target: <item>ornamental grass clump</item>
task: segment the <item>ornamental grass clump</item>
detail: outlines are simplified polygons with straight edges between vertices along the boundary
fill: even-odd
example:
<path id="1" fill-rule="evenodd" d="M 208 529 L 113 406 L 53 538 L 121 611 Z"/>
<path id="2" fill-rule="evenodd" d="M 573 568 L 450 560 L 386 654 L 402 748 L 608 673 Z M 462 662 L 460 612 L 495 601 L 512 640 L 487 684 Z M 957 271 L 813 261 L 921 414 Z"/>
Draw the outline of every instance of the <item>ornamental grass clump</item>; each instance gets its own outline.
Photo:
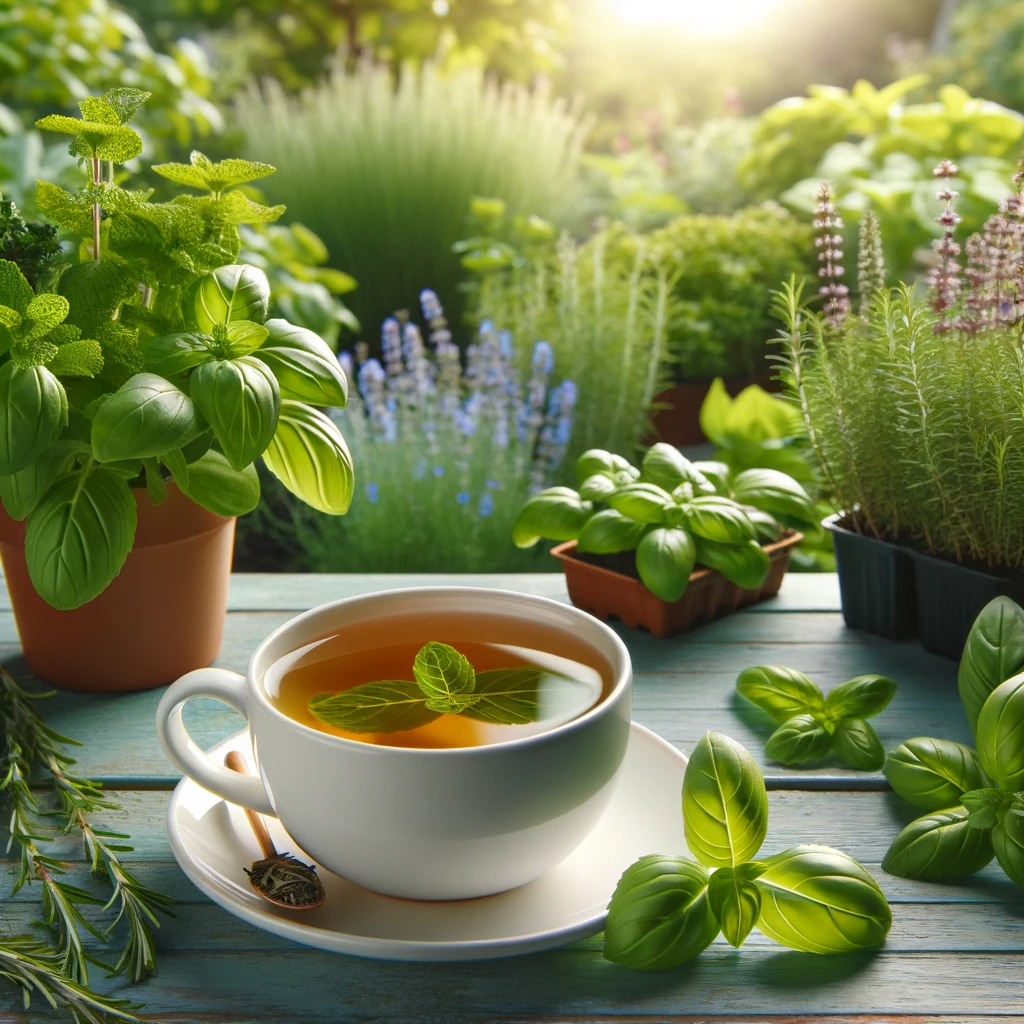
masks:
<path id="1" fill-rule="evenodd" d="M 376 572 L 455 572 L 508 571 L 548 567 L 544 557 L 517 551 L 508 538 L 521 503 L 558 475 L 572 430 L 577 401 L 576 385 L 568 379 L 551 386 L 555 364 L 550 344 L 540 340 L 533 345 L 529 365 L 523 374 L 512 334 L 485 320 L 463 362 L 435 292 L 426 289 L 420 296 L 427 337 L 405 312 L 384 321 L 381 333 L 382 359 L 370 358 L 365 344 L 339 358 L 357 383 L 346 407 L 330 414 L 346 435 L 362 481 L 345 522 L 314 514 L 293 502 L 267 513 L 270 529 L 286 543 L 298 543 L 298 566 L 315 571 Z"/>
<path id="2" fill-rule="evenodd" d="M 961 244 L 956 241 L 956 166 L 945 160 L 935 170 L 942 236 L 935 241 L 936 263 L 930 276 L 927 308 L 905 287 L 890 292 L 877 287 L 884 274 L 877 231 L 869 221 L 862 226 L 858 312 L 848 312 L 830 199 L 822 192 L 819 218 L 823 315 L 809 311 L 803 288 L 792 281 L 777 294 L 776 311 L 783 323 L 781 373 L 797 400 L 807 433 L 834 502 L 844 511 L 847 528 L 965 564 L 1014 571 L 1024 568 L 1024 354 L 1020 343 L 1024 289 L 1024 202 L 1018 190 L 966 245 L 967 267 L 960 263 Z"/>

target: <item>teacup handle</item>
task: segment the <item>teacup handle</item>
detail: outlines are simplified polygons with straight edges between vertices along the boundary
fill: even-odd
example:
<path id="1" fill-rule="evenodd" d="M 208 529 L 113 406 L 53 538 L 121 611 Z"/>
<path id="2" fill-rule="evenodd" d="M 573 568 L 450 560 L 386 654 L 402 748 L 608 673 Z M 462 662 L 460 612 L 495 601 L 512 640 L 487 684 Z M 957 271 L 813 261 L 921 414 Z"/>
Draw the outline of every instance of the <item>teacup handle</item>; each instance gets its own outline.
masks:
<path id="1" fill-rule="evenodd" d="M 204 668 L 187 673 L 170 686 L 159 703 L 156 716 L 157 734 L 164 753 L 177 768 L 206 789 L 229 802 L 273 817 L 276 812 L 259 776 L 243 776 L 210 759 L 190 736 L 183 721 L 182 709 L 186 702 L 196 697 L 209 697 L 222 701 L 248 719 L 246 700 L 246 678 L 240 674 L 219 668 Z"/>

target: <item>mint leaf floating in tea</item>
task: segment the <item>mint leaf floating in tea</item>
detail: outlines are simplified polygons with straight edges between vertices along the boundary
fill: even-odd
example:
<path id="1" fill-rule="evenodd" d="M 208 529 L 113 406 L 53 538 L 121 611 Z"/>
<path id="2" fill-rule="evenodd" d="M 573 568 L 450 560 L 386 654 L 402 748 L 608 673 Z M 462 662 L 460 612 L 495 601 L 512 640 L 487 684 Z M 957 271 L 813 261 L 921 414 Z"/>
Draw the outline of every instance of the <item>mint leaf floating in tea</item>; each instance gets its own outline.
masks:
<path id="1" fill-rule="evenodd" d="M 432 723 L 443 715 L 461 715 L 490 725 L 517 726 L 543 721 L 564 722 L 591 706 L 596 695 L 591 687 L 565 675 L 535 666 L 520 666 L 476 672 L 463 654 L 449 645 L 432 641 L 420 648 L 411 667 L 414 680 L 385 680 L 362 684 L 336 694 L 319 694 L 308 701 L 308 711 L 320 722 L 353 733 L 390 733 L 413 730 Z"/>

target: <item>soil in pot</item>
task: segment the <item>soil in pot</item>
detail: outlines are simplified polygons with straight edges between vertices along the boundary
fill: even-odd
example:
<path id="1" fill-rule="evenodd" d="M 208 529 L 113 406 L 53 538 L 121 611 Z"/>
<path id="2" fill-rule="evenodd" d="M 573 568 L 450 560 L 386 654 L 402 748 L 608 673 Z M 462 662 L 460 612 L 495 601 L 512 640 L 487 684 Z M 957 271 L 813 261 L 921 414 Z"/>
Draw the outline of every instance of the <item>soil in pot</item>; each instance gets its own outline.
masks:
<path id="1" fill-rule="evenodd" d="M 53 609 L 36 593 L 29 578 L 24 555 L 24 523 L 12 520 L 0 508 L 0 556 L 24 655 L 31 672 L 46 683 L 70 689 L 97 692 L 123 692 L 147 689 L 167 683 L 188 671 L 211 664 L 220 649 L 226 612 L 235 520 L 219 517 L 195 504 L 171 484 L 166 502 L 154 507 L 145 490 L 136 490 L 138 524 L 134 546 L 119 574 L 100 596 L 70 612 Z"/>
<path id="2" fill-rule="evenodd" d="M 839 582 L 843 617 L 847 626 L 894 640 L 906 639 L 915 635 L 917 627 L 917 606 L 914 561 L 909 550 L 901 546 L 856 532 L 843 513 L 826 518 L 823 524 L 832 534 Z"/>
<path id="3" fill-rule="evenodd" d="M 713 382 L 709 380 L 686 380 L 679 382 L 657 395 L 653 400 L 654 407 L 663 406 L 652 416 L 652 424 L 655 434 L 651 441 L 660 440 L 680 447 L 701 444 L 707 441 L 700 427 L 699 419 L 700 409 Z M 744 388 L 755 384 L 770 392 L 778 392 L 780 385 L 770 374 L 764 374 L 736 376 L 723 378 L 729 396 L 736 397 Z"/>
<path id="4" fill-rule="evenodd" d="M 778 594 L 789 562 L 790 552 L 804 537 L 799 533 L 788 530 L 780 541 L 764 546 L 771 563 L 769 573 L 763 585 L 755 590 L 746 590 L 729 581 L 717 571 L 701 568 L 694 571 L 686 591 L 680 600 L 669 604 L 653 594 L 640 582 L 632 552 L 610 555 L 576 554 L 576 540 L 553 547 L 552 552 L 562 563 L 572 604 L 605 621 L 614 618 L 633 628 L 644 628 L 656 636 L 665 638 Z"/>

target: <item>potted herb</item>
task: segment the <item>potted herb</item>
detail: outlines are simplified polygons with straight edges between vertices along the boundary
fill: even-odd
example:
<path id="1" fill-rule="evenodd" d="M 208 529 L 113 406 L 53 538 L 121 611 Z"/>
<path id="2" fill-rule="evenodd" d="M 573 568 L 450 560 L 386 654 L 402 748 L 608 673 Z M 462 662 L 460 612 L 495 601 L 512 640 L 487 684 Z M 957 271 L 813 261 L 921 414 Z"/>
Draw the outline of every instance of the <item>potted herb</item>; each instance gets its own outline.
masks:
<path id="1" fill-rule="evenodd" d="M 958 263 L 955 165 L 939 164 L 942 237 L 935 242 L 938 264 L 930 276 L 930 309 L 921 306 L 906 288 L 892 294 L 884 289 L 880 237 L 870 218 L 862 222 L 860 305 L 853 314 L 838 262 L 841 221 L 834 214 L 827 186 L 819 194 L 824 315 L 809 314 L 799 288 L 784 288 L 778 304 L 783 323 L 784 373 L 797 398 L 829 492 L 842 512 L 827 524 L 833 532 L 846 623 L 894 638 L 917 633 L 927 649 L 957 659 L 976 615 L 1000 593 L 1024 601 L 1024 420 L 1020 417 L 1021 374 L 1017 282 L 1024 238 L 1021 194 L 1012 197 L 966 245 L 967 268 Z"/>
<path id="2" fill-rule="evenodd" d="M 562 542 L 551 552 L 562 561 L 572 603 L 606 619 L 611 616 L 664 637 L 778 593 L 791 550 L 803 536 L 792 527 L 814 522 L 813 502 L 798 482 L 782 472 L 756 468 L 734 475 L 723 462 L 692 463 L 671 445 L 660 443 L 647 450 L 640 470 L 621 457 L 598 449 L 586 452 L 576 461 L 579 491 L 559 486 L 539 492 L 523 505 L 512 532 L 517 546 L 530 547 L 542 538 Z"/>
<path id="3" fill-rule="evenodd" d="M 80 241 L 67 257 L 49 251 L 0 264 L 0 553 L 26 660 L 36 674 L 54 684 L 83 689 L 123 690 L 155 686 L 212 660 L 220 646 L 235 517 L 253 509 L 259 500 L 257 457 L 296 495 L 325 512 L 343 514 L 351 500 L 353 472 L 346 444 L 333 422 L 314 407 L 345 404 L 348 384 L 328 346 L 312 332 L 266 316 L 271 293 L 263 271 L 236 261 L 240 245 L 238 224 L 271 222 L 284 211 L 253 202 L 236 187 L 269 174 L 274 168 L 237 159 L 214 163 L 194 152 L 190 164 L 157 165 L 158 175 L 201 192 L 162 203 L 113 182 L 113 167 L 139 156 L 143 141 L 127 123 L 147 94 L 122 88 L 81 102 L 82 118 L 47 116 L 37 126 L 66 134 L 89 172 L 89 182 L 75 194 L 41 181 L 38 206 L 51 221 Z"/>

